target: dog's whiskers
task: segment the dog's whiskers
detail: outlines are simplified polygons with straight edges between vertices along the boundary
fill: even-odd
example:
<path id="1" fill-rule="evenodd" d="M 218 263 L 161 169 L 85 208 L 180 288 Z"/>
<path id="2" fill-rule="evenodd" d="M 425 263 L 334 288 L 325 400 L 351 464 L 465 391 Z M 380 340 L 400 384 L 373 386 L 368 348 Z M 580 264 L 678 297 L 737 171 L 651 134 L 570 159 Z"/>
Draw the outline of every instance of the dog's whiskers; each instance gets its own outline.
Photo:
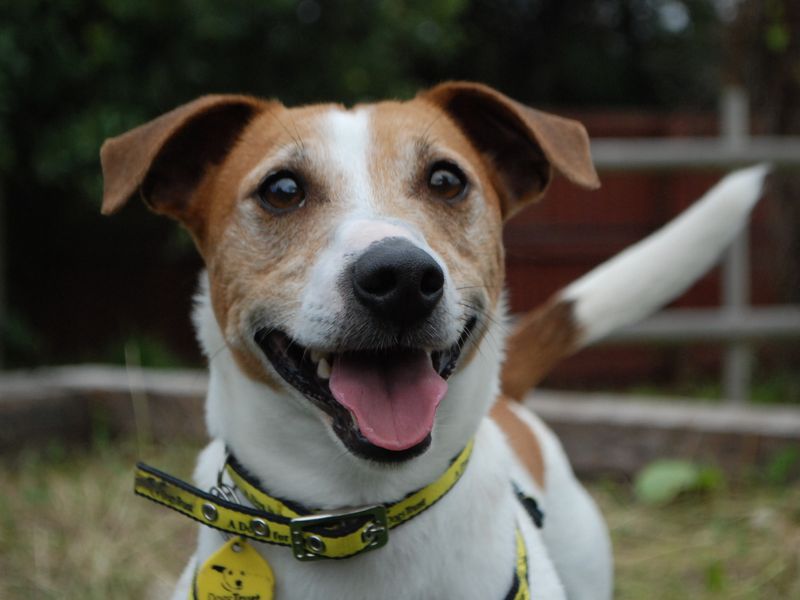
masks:
<path id="1" fill-rule="evenodd" d="M 455 289 L 458 291 L 477 289 L 493 290 L 503 287 L 501 286 L 491 286 L 480 284 L 471 285 L 457 286 Z"/>
<path id="2" fill-rule="evenodd" d="M 301 156 L 305 154 L 306 150 L 305 145 L 297 129 L 296 123 L 292 122 L 294 126 L 295 131 L 294 135 L 282 120 L 277 115 L 273 110 L 267 108 L 266 110 L 271 117 L 277 122 L 284 131 L 292 140 Z"/>
<path id="3" fill-rule="evenodd" d="M 443 118 L 444 114 L 437 114 L 437 117 L 433 118 L 423 131 L 421 137 L 424 143 L 429 144 L 427 145 L 432 145 L 430 138 L 430 132 L 433 127 L 439 120 Z"/>
<path id="4" fill-rule="evenodd" d="M 216 359 L 225 351 L 229 349 L 227 344 L 223 343 L 208 357 L 208 362 L 211 363 Z"/>

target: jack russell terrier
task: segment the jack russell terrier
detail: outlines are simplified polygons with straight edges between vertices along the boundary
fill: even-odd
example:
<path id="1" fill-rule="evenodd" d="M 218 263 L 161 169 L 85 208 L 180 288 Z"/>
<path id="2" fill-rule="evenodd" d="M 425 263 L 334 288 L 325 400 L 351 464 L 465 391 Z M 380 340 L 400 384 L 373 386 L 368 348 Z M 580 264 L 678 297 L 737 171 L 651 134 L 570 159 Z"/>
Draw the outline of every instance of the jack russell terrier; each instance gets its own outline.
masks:
<path id="1" fill-rule="evenodd" d="M 599 187 L 585 130 L 579 123 L 528 108 L 481 84 L 450 82 L 423 92 L 412 100 L 343 107 L 335 104 L 287 108 L 277 102 L 236 95 L 205 96 L 105 143 L 100 153 L 105 181 L 103 213 L 115 213 L 135 194 L 188 229 L 206 264 L 193 317 L 211 370 L 205 418 L 212 441 L 200 455 L 193 486 L 141 463 L 136 469 L 136 492 L 200 522 L 198 546 L 176 587 L 175 600 L 444 599 L 606 599 L 612 595 L 612 553 L 606 526 L 593 501 L 574 476 L 558 440 L 542 422 L 516 402 L 557 360 L 619 327 L 645 316 L 677 295 L 710 266 L 746 220 L 760 193 L 766 167 L 753 167 L 728 176 L 691 209 L 658 232 L 581 278 L 517 324 L 506 346 L 502 222 L 543 195 L 556 172 L 583 188 Z"/>

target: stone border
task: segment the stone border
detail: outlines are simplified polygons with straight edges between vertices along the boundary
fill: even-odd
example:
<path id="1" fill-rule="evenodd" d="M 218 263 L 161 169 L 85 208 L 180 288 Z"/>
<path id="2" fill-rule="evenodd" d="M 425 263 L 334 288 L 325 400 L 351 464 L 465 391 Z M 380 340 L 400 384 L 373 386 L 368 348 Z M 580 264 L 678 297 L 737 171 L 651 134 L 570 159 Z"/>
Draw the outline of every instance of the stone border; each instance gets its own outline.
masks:
<path id="1" fill-rule="evenodd" d="M 164 371 L 90 365 L 84 366 L 51 368 L 5 373 L 0 373 L 0 453 L 13 452 L 30 446 L 45 445 L 52 439 L 86 442 L 96 435 L 138 435 L 154 441 L 165 442 L 177 438 L 206 439 L 202 402 L 207 386 L 207 375 L 200 371 Z"/>
<path id="2" fill-rule="evenodd" d="M 630 476 L 647 464 L 659 458 L 684 458 L 718 466 L 730 475 L 741 475 L 768 465 L 780 454 L 789 451 L 800 452 L 800 406 L 733 406 L 726 404 L 713 404 L 674 398 L 634 399 L 625 396 L 604 394 L 582 394 L 548 391 L 538 391 L 526 398 L 526 404 L 551 426 L 561 440 L 577 471 L 586 474 L 609 474 Z M 800 457 L 792 467 L 794 477 L 800 477 Z"/>
<path id="3" fill-rule="evenodd" d="M 650 461 L 664 457 L 684 457 L 716 464 L 731 474 L 759 468 L 787 449 L 800 447 L 800 407 L 733 407 L 722 404 L 689 403 L 684 399 L 632 399 L 628 396 L 574 393 L 537 390 L 525 402 L 557 432 L 577 471 L 583 475 L 608 474 L 630 476 Z M 78 366 L 0 373 L 0 453 L 12 454 L 26 447 L 46 445 L 50 440 L 88 442 L 96 435 L 137 435 L 164 444 L 174 439 L 205 440 L 202 400 L 207 386 L 207 375 L 200 371 L 163 371 L 101 366 Z M 800 477 L 800 465 L 794 466 Z"/>

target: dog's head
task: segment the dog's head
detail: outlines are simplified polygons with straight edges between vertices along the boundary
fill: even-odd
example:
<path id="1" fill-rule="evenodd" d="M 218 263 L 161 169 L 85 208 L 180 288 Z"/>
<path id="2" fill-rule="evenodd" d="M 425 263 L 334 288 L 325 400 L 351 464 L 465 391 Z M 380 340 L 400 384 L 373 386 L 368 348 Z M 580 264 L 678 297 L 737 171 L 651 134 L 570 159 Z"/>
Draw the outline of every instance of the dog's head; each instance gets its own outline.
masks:
<path id="1" fill-rule="evenodd" d="M 221 565 L 212 565 L 211 568 L 222 575 L 222 582 L 221 587 L 228 592 L 234 592 L 241 591 L 244 587 L 246 579 L 246 572 L 242 570 L 237 570 Z"/>
<path id="2" fill-rule="evenodd" d="M 449 82 L 422 93 L 410 101 L 361 105 L 349 110 L 334 104 L 288 109 L 280 104 L 242 96 L 205 96 L 106 143 L 101 152 L 105 181 L 104 213 L 114 212 L 138 192 L 154 210 L 179 220 L 191 233 L 207 265 L 211 303 L 220 330 L 241 371 L 316 414 L 350 452 L 362 457 L 386 461 L 406 460 L 429 447 L 438 405 L 447 392 L 449 376 L 457 377 L 474 360 L 492 322 L 502 318 L 503 254 L 501 230 L 503 221 L 543 194 L 556 170 L 580 186 L 597 187 L 585 130 L 578 123 L 527 108 L 482 85 Z M 494 382 L 497 372 L 483 374 Z"/>

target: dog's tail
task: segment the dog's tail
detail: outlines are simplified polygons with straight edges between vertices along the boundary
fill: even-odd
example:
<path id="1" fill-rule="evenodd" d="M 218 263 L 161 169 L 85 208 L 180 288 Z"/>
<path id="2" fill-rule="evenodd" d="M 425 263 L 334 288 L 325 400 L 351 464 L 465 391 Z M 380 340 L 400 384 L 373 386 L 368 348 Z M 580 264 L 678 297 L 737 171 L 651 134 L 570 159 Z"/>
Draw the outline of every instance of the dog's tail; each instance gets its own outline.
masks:
<path id="1" fill-rule="evenodd" d="M 502 374 L 503 394 L 518 399 L 531 388 L 562 358 L 622 327 L 640 320 L 678 296 L 711 267 L 746 222 L 751 210 L 761 195 L 764 179 L 769 170 L 764 164 L 730 173 L 690 208 L 656 232 L 607 261 L 557 293 L 541 307 L 524 316 L 514 327 L 508 341 L 508 351 Z"/>

